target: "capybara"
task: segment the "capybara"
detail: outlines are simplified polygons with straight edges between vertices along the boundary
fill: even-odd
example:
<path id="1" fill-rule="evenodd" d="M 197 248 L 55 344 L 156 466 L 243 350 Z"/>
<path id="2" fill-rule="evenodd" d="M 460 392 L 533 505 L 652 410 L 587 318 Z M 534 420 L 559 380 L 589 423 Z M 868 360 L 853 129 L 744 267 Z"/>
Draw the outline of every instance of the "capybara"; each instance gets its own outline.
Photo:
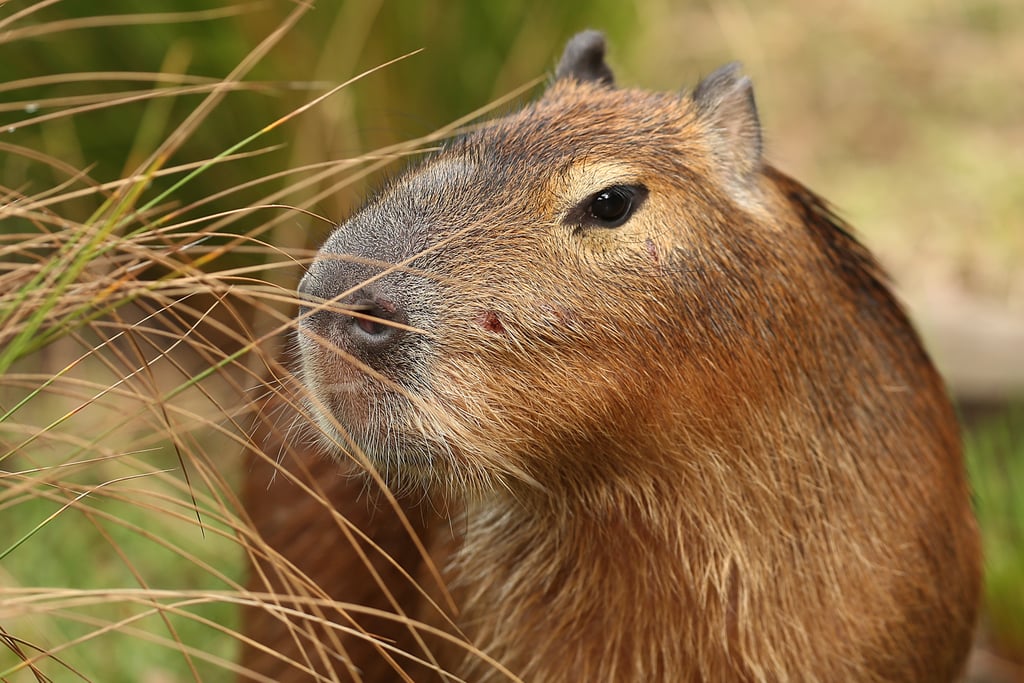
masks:
<path id="1" fill-rule="evenodd" d="M 971 643 L 980 585 L 980 552 L 955 416 L 942 381 L 874 259 L 822 199 L 766 162 L 751 83 L 735 64 L 718 70 L 687 92 L 658 93 L 616 86 L 601 34 L 588 30 L 570 40 L 550 85 L 536 102 L 470 131 L 387 184 L 327 239 L 301 281 L 297 332 L 300 378 L 323 451 L 366 471 L 355 477 L 293 443 L 288 458 L 317 463 L 330 506 L 299 507 L 300 487 L 260 475 L 250 504 L 257 529 L 275 529 L 271 545 L 320 583 L 325 597 L 378 607 L 381 613 L 333 612 L 343 627 L 313 643 L 251 616 L 249 634 L 267 649 L 250 648 L 246 663 L 256 670 L 269 653 L 354 645 L 273 677 L 310 681 L 314 670 L 361 680 L 427 680 L 439 668 L 472 683 L 518 678 L 529 683 L 691 681 L 950 681 L 960 674 Z M 366 537 L 341 543 L 341 523 L 341 515 Z M 372 540 L 396 560 L 365 557 Z M 383 480 L 398 498 L 371 492 Z M 425 622 L 418 629 L 386 612 Z"/>

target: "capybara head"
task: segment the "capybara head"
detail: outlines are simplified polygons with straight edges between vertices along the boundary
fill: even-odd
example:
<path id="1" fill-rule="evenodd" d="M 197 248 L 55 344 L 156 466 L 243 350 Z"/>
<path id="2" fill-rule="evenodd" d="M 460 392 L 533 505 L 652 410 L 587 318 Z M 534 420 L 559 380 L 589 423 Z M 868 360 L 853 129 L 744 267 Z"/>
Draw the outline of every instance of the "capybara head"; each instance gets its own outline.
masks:
<path id="1" fill-rule="evenodd" d="M 736 66 L 725 66 L 688 93 L 657 93 L 616 87 L 604 62 L 600 34 L 583 33 L 571 43 L 549 88 L 537 102 L 462 136 L 388 185 L 328 238 L 299 286 L 308 303 L 300 316 L 302 375 L 324 432 L 344 450 L 363 453 L 393 483 L 434 482 L 466 492 L 521 485 L 546 488 L 618 477 L 635 468 L 658 468 L 651 454 L 721 452 L 730 441 L 784 437 L 780 431 L 809 418 L 822 425 L 866 401 L 859 377 L 904 386 L 922 358 L 916 348 L 892 351 L 907 324 L 880 282 L 874 264 L 815 197 L 763 163 L 760 128 L 750 82 Z"/>

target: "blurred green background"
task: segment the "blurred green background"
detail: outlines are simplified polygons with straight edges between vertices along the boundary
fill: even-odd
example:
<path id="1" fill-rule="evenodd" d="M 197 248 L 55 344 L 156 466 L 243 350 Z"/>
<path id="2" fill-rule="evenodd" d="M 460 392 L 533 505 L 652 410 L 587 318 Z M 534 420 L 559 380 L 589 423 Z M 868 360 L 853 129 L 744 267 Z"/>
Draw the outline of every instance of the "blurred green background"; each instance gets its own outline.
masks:
<path id="1" fill-rule="evenodd" d="M 383 146 L 425 134 L 551 71 L 568 36 L 585 27 L 608 33 L 611 63 L 620 83 L 660 89 L 685 87 L 724 62 L 741 60 L 754 81 L 770 160 L 834 202 L 891 271 L 970 420 L 971 467 L 987 543 L 991 598 L 976 675 L 982 680 L 1014 680 L 1024 656 L 1024 499 L 1017 492 L 1024 474 L 1024 226 L 1024 3 L 1014 0 L 872 2 L 828 0 L 670 2 L 666 0 L 520 3 L 356 0 L 315 4 L 167 162 L 169 166 L 208 159 L 345 79 L 416 49 L 423 51 L 367 77 L 260 139 L 256 147 L 278 146 L 259 157 L 218 165 L 174 194 L 174 202 L 201 215 L 245 207 L 296 181 L 294 176 L 271 177 L 280 171 L 365 154 Z M 201 102 L 202 92 L 129 102 L 68 115 L 59 111 L 186 84 L 198 87 L 226 76 L 300 5 L 279 0 L 216 7 L 197 0 L 152 0 L 148 2 L 67 0 L 51 3 L 0 2 L 0 185 L 31 196 L 65 182 L 69 171 L 33 161 L 23 150 L 41 150 L 100 182 L 115 180 L 134 169 Z M 373 175 L 336 189 L 334 176 L 291 192 L 288 202 L 315 197 L 311 209 L 335 222 L 343 219 L 375 183 Z M 4 562 L 0 584 L 32 581 L 33 566 L 73 563 L 78 552 L 56 541 L 21 549 Z M 275 225 L 265 238 L 280 246 L 314 246 L 330 227 L 295 213 Z M 98 205 L 94 195 L 60 204 L 69 219 L 83 222 Z M 260 211 L 233 221 L 229 229 L 244 233 L 268 218 Z M 177 680 L 172 657 L 145 681 Z M 103 72 L 145 72 L 149 76 L 102 79 Z M 6 219 L 0 233 L 25 230 L 23 222 Z M 36 578 L 60 584 L 60 568 Z M 299 271 L 272 276 L 293 283 Z M 155 83 L 155 73 L 183 75 Z M 155 179 L 153 195 L 172 181 Z"/>

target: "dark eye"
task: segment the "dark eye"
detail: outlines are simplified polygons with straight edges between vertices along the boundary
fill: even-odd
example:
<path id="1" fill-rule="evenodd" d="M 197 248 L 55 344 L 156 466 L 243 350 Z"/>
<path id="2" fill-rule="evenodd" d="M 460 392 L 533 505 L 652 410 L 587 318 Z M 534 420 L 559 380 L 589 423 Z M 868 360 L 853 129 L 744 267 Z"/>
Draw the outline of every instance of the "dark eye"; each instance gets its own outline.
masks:
<path id="1" fill-rule="evenodd" d="M 610 224 L 618 224 L 626 218 L 632 209 L 633 199 L 631 189 L 620 186 L 616 186 L 602 191 L 595 195 L 590 205 L 589 210 L 591 216 L 599 221 Z"/>
<path id="2" fill-rule="evenodd" d="M 581 227 L 590 227 L 615 228 L 621 226 L 630 218 L 646 196 L 647 190 L 641 185 L 615 185 L 601 190 L 585 200 L 567 217 L 567 221 Z"/>

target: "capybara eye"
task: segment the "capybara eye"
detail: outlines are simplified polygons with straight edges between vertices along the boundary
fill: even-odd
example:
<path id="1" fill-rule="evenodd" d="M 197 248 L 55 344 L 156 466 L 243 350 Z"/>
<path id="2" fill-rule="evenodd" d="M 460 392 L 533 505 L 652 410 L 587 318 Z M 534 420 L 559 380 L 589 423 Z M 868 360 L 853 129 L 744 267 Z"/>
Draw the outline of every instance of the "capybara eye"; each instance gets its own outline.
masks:
<path id="1" fill-rule="evenodd" d="M 610 228 L 619 227 L 629 219 L 646 194 L 646 189 L 639 186 L 616 185 L 604 189 L 592 196 L 586 204 L 583 219 L 584 223 Z"/>
<path id="2" fill-rule="evenodd" d="M 589 215 L 601 222 L 615 227 L 625 220 L 631 211 L 633 202 L 632 193 L 629 188 L 622 186 L 615 186 L 598 192 L 592 200 L 589 207 Z"/>

